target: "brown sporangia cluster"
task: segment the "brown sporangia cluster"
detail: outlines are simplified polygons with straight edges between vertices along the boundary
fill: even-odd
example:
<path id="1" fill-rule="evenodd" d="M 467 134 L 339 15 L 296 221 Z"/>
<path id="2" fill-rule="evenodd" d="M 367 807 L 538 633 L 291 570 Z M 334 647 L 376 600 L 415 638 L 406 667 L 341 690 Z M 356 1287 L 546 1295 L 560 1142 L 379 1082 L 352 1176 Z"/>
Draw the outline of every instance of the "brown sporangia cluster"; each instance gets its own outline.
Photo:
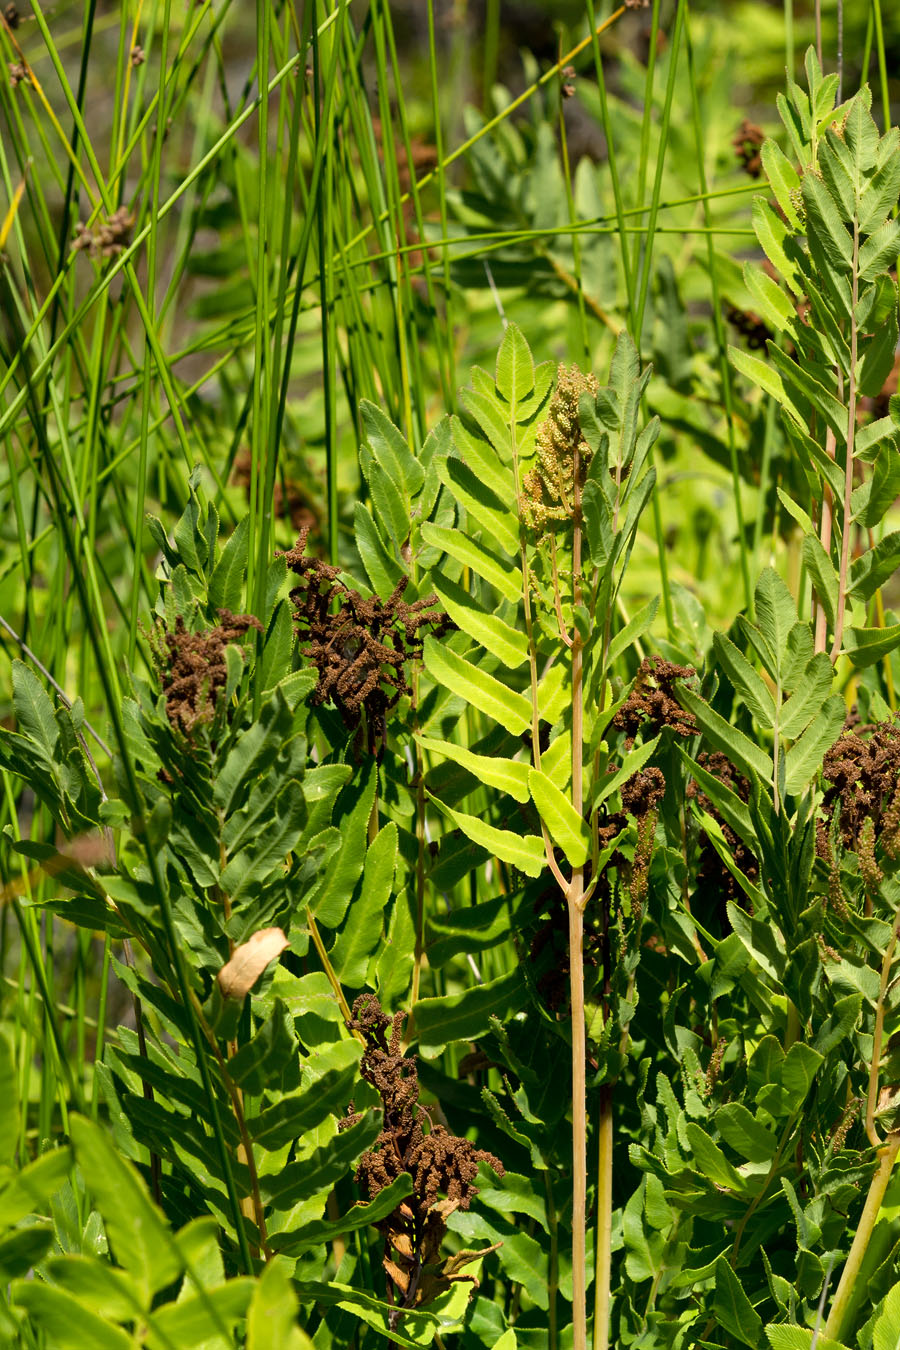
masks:
<path id="1" fill-rule="evenodd" d="M 848 1133 L 855 1121 L 860 1109 L 860 1102 L 858 1098 L 853 1098 L 844 1109 L 840 1119 L 831 1137 L 830 1146 L 830 1151 L 832 1155 L 841 1151 L 845 1144 Z"/>
<path id="2" fill-rule="evenodd" d="M 575 83 L 576 77 L 576 72 L 574 66 L 566 65 L 561 72 L 561 91 L 563 98 L 569 99 L 574 96 L 576 89 Z"/>
<path id="3" fill-rule="evenodd" d="M 319 520 L 301 484 L 287 477 L 283 485 L 277 478 L 274 486 L 272 508 L 273 516 L 279 519 L 289 518 L 293 528 L 298 531 L 305 529 L 313 536 L 319 532 Z M 243 448 L 236 454 L 232 470 L 231 482 L 242 487 L 249 502 L 252 468 L 252 457 L 249 449 Z"/>
<path id="4" fill-rule="evenodd" d="M 817 854 L 828 864 L 830 871 L 829 897 L 839 913 L 845 913 L 838 862 L 831 841 L 839 839 L 844 848 L 857 854 L 861 875 L 868 892 L 874 891 L 883 877 L 876 856 L 876 843 L 889 859 L 900 857 L 900 720 L 896 715 L 892 719 L 871 724 L 846 725 L 842 735 L 825 754 L 822 772 L 828 787 L 825 792 L 821 817 L 817 823 Z"/>
<path id="5" fill-rule="evenodd" d="M 4 8 L 3 13 L 6 23 L 10 29 L 14 30 L 19 27 L 20 19 L 20 15 L 16 5 L 13 3 L 8 3 Z"/>
<path id="6" fill-rule="evenodd" d="M 658 807 L 665 794 L 665 776 L 658 767 L 652 766 L 636 772 L 623 783 L 620 790 L 622 809 L 618 811 L 608 811 L 598 826 L 599 846 L 602 851 L 627 827 L 629 818 L 634 819 L 637 830 L 637 840 L 630 865 L 617 848 L 606 866 L 618 868 L 625 882 L 632 917 L 636 920 L 640 919 L 648 891 L 649 871 L 658 816 Z M 608 878 L 605 871 L 598 884 L 601 894 L 611 898 Z M 617 766 L 611 764 L 606 772 L 614 773 Z"/>
<path id="7" fill-rule="evenodd" d="M 214 718 L 219 691 L 225 687 L 227 676 L 225 650 L 228 645 L 242 640 L 250 630 L 263 631 L 259 620 L 249 615 L 235 615 L 225 609 L 219 609 L 219 626 L 198 632 L 189 632 L 181 616 L 177 616 L 175 632 L 166 631 L 160 623 L 151 635 L 151 647 L 158 669 L 166 702 L 166 711 L 169 722 L 189 739 L 198 725 L 210 723 Z"/>
<path id="8" fill-rule="evenodd" d="M 741 310 L 730 304 L 725 305 L 725 318 L 745 340 L 749 349 L 764 349 L 767 342 L 773 335 L 771 331 L 758 315 L 752 311 Z"/>
<path id="9" fill-rule="evenodd" d="M 625 748 L 630 750 L 640 730 L 650 739 L 668 725 L 678 736 L 689 737 L 696 734 L 696 724 L 692 714 L 685 711 L 678 702 L 674 686 L 676 680 L 693 678 L 697 672 L 691 667 L 677 665 L 658 656 L 642 659 L 631 691 L 622 707 L 617 711 L 613 719 L 613 725 L 626 733 Z"/>
<path id="10" fill-rule="evenodd" d="M 732 141 L 736 156 L 744 172 L 752 178 L 757 179 L 762 173 L 761 148 L 766 138 L 765 133 L 761 127 L 745 118 L 742 122 Z"/>
<path id="11" fill-rule="evenodd" d="M 131 49 L 130 58 L 130 63 L 133 68 L 137 68 L 144 64 L 146 59 L 146 55 L 142 46 L 137 44 Z"/>
<path id="12" fill-rule="evenodd" d="M 715 897 L 723 912 L 725 902 L 729 900 L 745 905 L 744 893 L 705 833 L 701 832 L 702 847 L 697 878 L 698 888 L 708 892 Z M 717 821 L 728 846 L 731 857 L 740 871 L 755 885 L 759 879 L 759 861 L 721 816 L 713 803 L 693 778 L 687 785 L 686 796 Z M 735 767 L 724 753 L 701 751 L 697 757 L 698 763 L 745 802 L 749 800 L 749 782 Z"/>
<path id="13" fill-rule="evenodd" d="M 573 515 L 576 466 L 579 487 L 583 486 L 591 457 L 591 451 L 582 434 L 578 406 L 582 393 L 597 393 L 598 384 L 595 376 L 581 372 L 575 365 L 570 368 L 560 364 L 556 388 L 550 402 L 548 415 L 537 431 L 536 440 L 538 463 L 523 479 L 522 512 L 527 524 L 538 533 L 543 533 L 549 520 L 569 520 Z"/>
<path id="14" fill-rule="evenodd" d="M 298 636 L 305 644 L 301 649 L 318 670 L 318 681 L 312 697 L 316 705 L 332 700 L 348 729 L 364 734 L 367 751 L 375 755 L 385 742 L 387 715 L 403 696 L 413 693 L 405 671 L 408 664 L 421 658 L 426 634 L 441 636 L 454 626 L 446 613 L 435 608 L 438 596 L 430 595 L 408 604 L 403 598 L 409 577 L 401 577 L 389 599 L 365 598 L 339 580 L 339 568 L 304 554 L 309 530 L 301 529 L 296 545 L 284 555 L 288 568 L 298 576 L 298 583 L 290 593 Z"/>
<path id="15" fill-rule="evenodd" d="M 725 1037 L 720 1037 L 713 1049 L 707 1069 L 702 1082 L 702 1089 L 707 1099 L 711 1096 L 719 1076 L 727 1045 Z"/>
<path id="16" fill-rule="evenodd" d="M 92 257 L 114 258 L 118 256 L 130 242 L 132 228 L 135 221 L 134 213 L 123 205 L 118 208 L 106 221 L 97 223 L 93 229 L 82 222 L 77 223 L 73 247 L 74 251 L 87 250 Z"/>
<path id="17" fill-rule="evenodd" d="M 30 71 L 26 65 L 22 62 L 8 63 L 10 87 L 15 88 L 21 83 L 32 84 Z"/>
<path id="18" fill-rule="evenodd" d="M 637 920 L 641 917 L 648 890 L 649 872 L 658 815 L 658 806 L 665 794 L 665 776 L 659 768 L 653 766 L 634 774 L 622 785 L 621 794 L 623 808 L 626 814 L 632 816 L 637 824 L 637 838 L 628 883 L 628 891 L 632 917 Z"/>
<path id="19" fill-rule="evenodd" d="M 463 1266 L 493 1250 L 459 1252 L 440 1265 L 440 1248 L 447 1229 L 446 1219 L 456 1210 L 467 1210 L 478 1191 L 474 1183 L 479 1162 L 485 1162 L 502 1178 L 505 1169 L 498 1158 L 432 1122 L 425 1108 L 420 1104 L 417 1059 L 403 1054 L 401 1042 L 405 1013 L 399 1012 L 389 1019 L 374 994 L 362 994 L 355 1000 L 348 1028 L 362 1035 L 366 1047 L 360 1062 L 360 1075 L 379 1094 L 383 1107 L 383 1127 L 371 1150 L 362 1155 L 354 1179 L 369 1202 L 405 1172 L 413 1179 L 413 1193 L 376 1225 L 385 1237 L 383 1265 L 387 1278 L 389 1300 L 394 1306 L 390 1329 L 396 1329 L 403 1311 L 427 1304 L 459 1280 L 478 1281 L 458 1273 Z M 360 1119 L 351 1102 L 341 1128 L 346 1129 Z"/>
<path id="20" fill-rule="evenodd" d="M 628 826 L 629 817 L 635 821 L 638 837 L 630 864 L 617 849 L 609 857 L 597 890 L 606 903 L 587 907 L 584 917 L 583 953 L 585 968 L 597 968 L 604 960 L 604 926 L 613 894 L 607 870 L 617 867 L 627 894 L 632 917 L 639 920 L 646 899 L 659 804 L 665 794 L 665 777 L 659 768 L 652 766 L 631 775 L 620 788 L 622 810 L 607 813 L 598 825 L 599 845 L 601 852 Z M 559 1015 L 567 1013 L 569 990 L 568 916 L 566 907 L 555 884 L 540 893 L 534 907 L 535 916 L 542 920 L 530 944 L 530 959 L 535 964 L 547 948 L 552 948 L 553 958 L 549 967 L 537 981 L 536 987 L 546 1006 Z"/>

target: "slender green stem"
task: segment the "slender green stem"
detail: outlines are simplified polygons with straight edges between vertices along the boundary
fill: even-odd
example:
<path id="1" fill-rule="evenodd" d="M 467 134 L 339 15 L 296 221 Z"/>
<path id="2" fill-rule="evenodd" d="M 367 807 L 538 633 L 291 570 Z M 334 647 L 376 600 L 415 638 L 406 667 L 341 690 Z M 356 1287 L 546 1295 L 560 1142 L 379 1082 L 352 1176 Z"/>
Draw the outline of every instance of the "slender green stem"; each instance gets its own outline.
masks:
<path id="1" fill-rule="evenodd" d="M 573 277 L 578 308 L 580 334 L 583 360 L 586 366 L 590 364 L 590 349 L 587 322 L 584 287 L 582 281 L 581 246 L 579 233 L 576 229 L 571 235 L 573 254 Z M 559 139 L 568 213 L 572 226 L 576 224 L 577 216 L 569 154 L 564 95 L 561 93 L 558 106 Z"/>
<path id="2" fill-rule="evenodd" d="M 410 1008 L 413 1012 L 418 1001 L 425 944 L 425 814 L 426 810 L 425 791 L 425 769 L 423 752 L 418 737 L 418 719 L 420 672 L 417 667 L 413 673 L 413 693 L 412 697 L 414 761 L 415 767 L 416 814 L 415 823 L 416 849 L 415 895 L 416 899 L 415 917 L 416 926 L 413 971 L 410 996 Z"/>
<path id="3" fill-rule="evenodd" d="M 824 1329 L 824 1336 L 834 1341 L 841 1340 L 844 1320 L 878 1216 L 900 1147 L 900 1132 L 896 1131 L 890 1134 L 880 1152 L 879 1166 L 872 1180 L 863 1211 Z"/>
<path id="4" fill-rule="evenodd" d="M 446 170 L 443 146 L 444 140 L 439 89 L 438 57 L 436 47 L 434 0 L 428 0 L 429 64 L 431 83 L 432 117 L 434 125 L 435 146 L 438 162 L 438 190 L 442 243 L 442 276 L 446 317 L 448 406 L 453 407 L 455 403 L 456 366 L 453 315 L 453 294 L 449 279 L 448 219 Z"/>
<path id="5" fill-rule="evenodd" d="M 343 990 L 329 959 L 316 922 L 310 909 L 306 907 L 306 916 L 308 929 L 318 956 L 323 965 L 323 969 L 330 983 L 345 1023 L 350 1023 L 352 1013 Z M 364 1045 L 365 1041 L 361 1033 L 357 1032 L 356 1036 Z"/>
<path id="6" fill-rule="evenodd" d="M 572 1050 L 572 1145 L 573 1167 L 572 1194 L 572 1267 L 573 1289 L 572 1305 L 574 1350 L 587 1350 L 586 1270 L 587 1123 L 586 1100 L 586 1041 L 583 956 L 584 922 L 582 903 L 584 887 L 584 868 L 577 868 L 573 872 L 567 895 L 570 984 L 570 1007 Z"/>
<path id="7" fill-rule="evenodd" d="M 854 452 L 856 425 L 858 333 L 857 308 L 859 293 L 859 253 L 860 245 L 858 217 L 854 217 L 851 271 L 850 352 L 848 403 L 848 425 L 846 447 L 843 520 L 837 610 L 835 618 L 835 630 L 830 658 L 834 665 L 841 650 L 847 597 L 849 586 L 849 557 L 853 518 L 853 502 Z"/>
<path id="8" fill-rule="evenodd" d="M 735 433 L 735 420 L 731 374 L 718 285 L 718 272 L 712 235 L 707 234 L 708 265 L 712 291 L 713 320 L 719 359 L 719 366 L 725 409 L 729 456 L 731 468 L 732 494 L 737 522 L 737 530 L 745 609 L 750 616 L 753 609 L 753 591 L 751 583 L 744 518 L 742 489 Z M 707 228 L 711 225 L 705 158 L 706 151 L 694 56 L 690 33 L 688 0 L 681 0 L 679 11 L 684 17 L 686 47 L 696 150 L 704 215 Z"/>
<path id="9" fill-rule="evenodd" d="M 558 1312 L 557 1303 L 559 1283 L 559 1252 L 558 1219 L 553 1193 L 551 1173 L 549 1169 L 544 1171 L 546 1217 L 550 1238 L 550 1255 L 548 1275 L 548 1350 L 558 1350 Z"/>
<path id="10" fill-rule="evenodd" d="M 572 1269 L 573 1277 L 573 1350 L 587 1350 L 586 1265 L 587 1135 L 586 1036 L 584 993 L 584 934 L 585 870 L 583 865 L 574 868 L 566 896 L 569 920 L 569 961 L 572 1052 L 572 1135 L 573 1169 Z M 572 805 L 578 817 L 583 817 L 584 729 L 583 645 L 581 633 L 575 628 L 571 647 Z M 581 603 L 582 551 L 582 515 L 579 454 L 576 448 L 573 458 L 573 496 L 572 593 L 575 608 Z"/>
<path id="11" fill-rule="evenodd" d="M 147 253 L 147 300 L 150 323 L 155 322 L 158 242 L 158 228 L 165 107 L 165 94 L 171 0 L 165 0 L 161 37 L 159 87 L 157 104 L 159 111 L 157 118 L 153 149 L 152 192 L 150 226 Z M 136 580 L 140 575 L 143 552 L 143 541 L 153 367 L 149 341 L 145 343 L 139 453 L 135 499 L 133 573 Z M 133 588 L 128 640 L 128 663 L 133 666 L 137 642 L 138 616 L 142 590 L 136 583 Z"/>
<path id="12" fill-rule="evenodd" d="M 794 24 L 793 0 L 784 0 L 785 50 L 785 63 L 788 74 L 793 78 L 795 65 Z"/>
<path id="13" fill-rule="evenodd" d="M 597 1225 L 595 1260 L 595 1302 L 593 1336 L 593 1350 L 608 1350 L 610 1342 L 609 1337 L 612 1241 L 613 1175 L 613 1085 L 609 1083 L 600 1088 L 600 1107 L 598 1125 L 598 1179 L 596 1203 Z"/>
<path id="14" fill-rule="evenodd" d="M 881 1067 L 885 1006 L 894 954 L 900 930 L 900 908 L 898 908 L 888 944 L 883 955 L 881 973 L 879 994 L 877 1002 L 867 1094 L 865 1126 L 867 1134 L 873 1146 L 878 1147 L 881 1142 L 875 1123 L 875 1114 L 877 1106 L 879 1076 Z"/>
<path id="15" fill-rule="evenodd" d="M 879 68 L 879 76 L 882 104 L 883 127 L 886 133 L 892 125 L 886 55 L 881 8 L 881 0 L 872 0 Z"/>
<path id="16" fill-rule="evenodd" d="M 680 2 L 677 7 L 676 21 L 668 58 L 669 63 L 660 129 L 660 141 L 654 178 L 647 228 L 647 244 L 641 273 L 638 299 L 635 307 L 633 336 L 640 352 L 642 346 L 643 324 L 651 274 L 652 248 L 661 201 L 662 184 L 678 69 L 678 62 L 687 14 L 687 5 Z"/>
<path id="17" fill-rule="evenodd" d="M 471 148 L 505 121 L 537 92 L 557 76 L 562 68 L 573 61 L 604 32 L 624 15 L 625 5 L 618 8 L 606 19 L 596 25 L 592 24 L 592 32 L 562 57 L 519 95 L 504 106 L 503 110 L 484 124 L 443 159 L 442 167 L 445 171 L 458 159 L 467 154 Z M 383 211 L 372 224 L 367 225 L 350 240 L 347 247 L 353 247 L 368 236 L 379 225 L 389 218 L 389 211 Z M 416 181 L 419 192 L 435 178 L 437 169 L 427 173 Z M 409 194 L 403 194 L 399 204 L 403 205 L 409 198 Z"/>
<path id="18" fill-rule="evenodd" d="M 642 110 L 640 152 L 638 172 L 637 201 L 642 204 L 645 192 L 654 101 L 653 95 L 658 51 L 659 18 L 660 0 L 653 0 L 650 25 L 649 46 L 644 93 L 644 105 Z M 632 270 L 635 276 L 639 274 L 641 252 L 643 241 L 642 236 L 636 236 L 634 243 L 634 251 Z"/>

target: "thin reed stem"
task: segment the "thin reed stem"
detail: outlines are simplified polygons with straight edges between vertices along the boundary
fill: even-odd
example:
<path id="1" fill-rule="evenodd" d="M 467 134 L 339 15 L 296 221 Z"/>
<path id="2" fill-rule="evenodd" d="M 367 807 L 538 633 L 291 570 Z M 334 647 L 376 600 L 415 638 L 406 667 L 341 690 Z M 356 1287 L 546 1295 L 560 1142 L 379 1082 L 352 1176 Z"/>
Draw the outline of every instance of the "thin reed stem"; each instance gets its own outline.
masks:
<path id="1" fill-rule="evenodd" d="M 824 1329 L 824 1336 L 834 1341 L 841 1339 L 844 1320 L 881 1207 L 900 1148 L 900 1131 L 893 1131 L 880 1151 L 879 1167 L 872 1180 L 860 1220 Z"/>

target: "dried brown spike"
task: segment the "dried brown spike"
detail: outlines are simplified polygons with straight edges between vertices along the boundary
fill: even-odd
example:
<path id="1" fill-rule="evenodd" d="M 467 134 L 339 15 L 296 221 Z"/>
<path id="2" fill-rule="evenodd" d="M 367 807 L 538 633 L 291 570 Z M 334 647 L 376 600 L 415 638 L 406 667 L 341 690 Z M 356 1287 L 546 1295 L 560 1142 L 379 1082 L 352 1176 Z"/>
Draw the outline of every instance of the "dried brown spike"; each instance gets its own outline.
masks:
<path id="1" fill-rule="evenodd" d="M 720 1037 L 713 1051 L 705 1078 L 705 1091 L 707 1095 L 711 1094 L 719 1075 L 727 1044 L 725 1037 Z"/>
<path id="2" fill-rule="evenodd" d="M 843 1149 L 847 1135 L 859 1111 L 860 1103 L 858 1099 L 854 1098 L 845 1107 L 840 1120 L 831 1138 L 831 1153 L 837 1153 Z"/>
<path id="3" fill-rule="evenodd" d="M 745 117 L 732 141 L 738 160 L 745 172 L 752 178 L 759 178 L 762 172 L 761 147 L 765 139 L 765 131 Z"/>
<path id="4" fill-rule="evenodd" d="M 364 716 L 368 752 L 374 754 L 385 739 L 387 715 L 403 696 L 413 693 L 405 672 L 409 662 L 421 659 L 426 630 L 438 637 L 454 626 L 448 615 L 435 608 L 438 598 L 432 594 L 410 603 L 403 599 L 410 578 L 402 575 L 387 601 L 376 596 L 365 598 L 341 581 L 339 568 L 305 554 L 309 528 L 301 529 L 295 546 L 284 555 L 288 567 L 300 580 L 290 593 L 298 636 L 306 642 L 302 650 L 317 668 L 318 678 L 313 703 L 334 702 L 347 728 L 361 731 Z"/>
<path id="5" fill-rule="evenodd" d="M 750 349 L 760 349 L 765 348 L 767 341 L 773 337 L 772 332 L 757 314 L 751 311 L 742 311 L 730 304 L 726 304 L 725 313 L 727 321 L 732 324 L 745 339 Z"/>
<path id="6" fill-rule="evenodd" d="M 817 828 L 817 851 L 832 867 L 831 893 L 839 891 L 839 867 L 832 861 L 830 844 L 827 840 L 828 826 L 834 821 L 843 847 L 857 854 L 864 883 L 870 892 L 876 889 L 882 877 L 881 869 L 876 859 L 876 845 L 890 858 L 896 857 L 900 843 L 900 721 L 896 715 L 889 720 L 863 725 L 849 718 L 841 736 L 825 754 L 822 771 L 824 780 L 829 784 L 823 799 L 823 817 Z"/>
<path id="7" fill-rule="evenodd" d="M 703 843 L 697 880 L 700 885 L 716 897 L 724 912 L 724 903 L 730 900 L 740 904 L 746 904 L 741 887 L 705 834 L 700 834 Z M 754 884 L 758 881 L 759 869 L 758 860 L 722 817 L 712 801 L 693 779 L 687 784 L 686 795 L 689 800 L 696 800 L 699 806 L 717 821 L 728 846 L 736 867 Z M 745 802 L 749 800 L 750 785 L 748 780 L 738 772 L 726 755 L 721 752 L 700 751 L 697 762 Z"/>
<path id="8" fill-rule="evenodd" d="M 693 667 L 679 666 L 658 656 L 642 659 L 631 693 L 613 718 L 613 725 L 626 732 L 626 747 L 630 748 L 641 728 L 651 737 L 659 733 L 664 726 L 669 726 L 678 736 L 689 737 L 696 733 L 696 724 L 693 716 L 682 708 L 675 695 L 674 682 L 679 679 L 687 679 L 697 675 Z"/>
<path id="9" fill-rule="evenodd" d="M 169 722 L 190 739 L 195 727 L 213 721 L 218 693 L 225 687 L 227 676 L 225 649 L 229 644 L 242 639 L 250 630 L 263 631 L 259 620 L 250 615 L 234 615 L 225 608 L 218 611 L 220 624 L 214 628 L 195 633 L 189 632 L 182 617 L 177 616 L 175 631 L 170 633 L 159 623 L 151 636 L 151 647 L 159 671 Z"/>
<path id="10" fill-rule="evenodd" d="M 374 994 L 361 994 L 354 1002 L 349 1028 L 362 1034 L 366 1045 L 360 1064 L 360 1074 L 378 1093 L 383 1103 L 383 1128 L 371 1149 L 361 1156 L 354 1180 L 370 1201 L 406 1171 L 413 1179 L 414 1193 L 376 1226 L 387 1238 L 383 1263 L 397 1311 L 423 1305 L 448 1288 L 455 1270 L 437 1275 L 433 1271 L 446 1230 L 446 1219 L 455 1209 L 467 1210 L 477 1191 L 474 1183 L 479 1162 L 486 1161 L 500 1177 L 505 1173 L 501 1162 L 491 1154 L 475 1148 L 469 1141 L 452 1135 L 442 1124 L 431 1124 L 429 1113 L 419 1104 L 417 1058 L 402 1053 L 403 1012 L 388 1018 Z M 340 1125 L 345 1128 L 357 1118 L 352 1111 Z M 426 1134 L 423 1119 L 430 1127 Z"/>
<path id="11" fill-rule="evenodd" d="M 131 229 L 135 220 L 135 214 L 123 205 L 104 221 L 98 223 L 92 230 L 80 222 L 76 226 L 76 237 L 73 247 L 77 250 L 87 249 L 93 257 L 109 258 L 118 256 L 130 242 Z"/>

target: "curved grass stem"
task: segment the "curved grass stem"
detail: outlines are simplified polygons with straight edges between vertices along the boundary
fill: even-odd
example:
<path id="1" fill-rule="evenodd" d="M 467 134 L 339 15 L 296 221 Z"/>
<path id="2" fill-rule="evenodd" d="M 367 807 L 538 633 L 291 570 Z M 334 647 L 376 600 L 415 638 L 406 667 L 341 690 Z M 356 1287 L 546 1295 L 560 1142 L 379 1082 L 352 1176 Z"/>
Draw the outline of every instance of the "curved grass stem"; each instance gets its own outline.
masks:
<path id="1" fill-rule="evenodd" d="M 872 1180 L 857 1230 L 835 1296 L 824 1330 L 824 1336 L 834 1341 L 840 1340 L 843 1329 L 843 1324 L 868 1245 L 871 1238 L 900 1147 L 900 1130 L 890 1134 L 880 1154 L 880 1165 Z"/>
<path id="2" fill-rule="evenodd" d="M 865 1127 L 868 1137 L 873 1146 L 878 1147 L 881 1143 L 875 1124 L 875 1114 L 877 1103 L 879 1074 L 883 1039 L 885 1002 L 890 979 L 890 973 L 897 941 L 900 931 L 900 909 L 897 910 L 890 939 L 884 954 L 882 963 L 879 996 L 877 1003 L 867 1095 Z"/>

